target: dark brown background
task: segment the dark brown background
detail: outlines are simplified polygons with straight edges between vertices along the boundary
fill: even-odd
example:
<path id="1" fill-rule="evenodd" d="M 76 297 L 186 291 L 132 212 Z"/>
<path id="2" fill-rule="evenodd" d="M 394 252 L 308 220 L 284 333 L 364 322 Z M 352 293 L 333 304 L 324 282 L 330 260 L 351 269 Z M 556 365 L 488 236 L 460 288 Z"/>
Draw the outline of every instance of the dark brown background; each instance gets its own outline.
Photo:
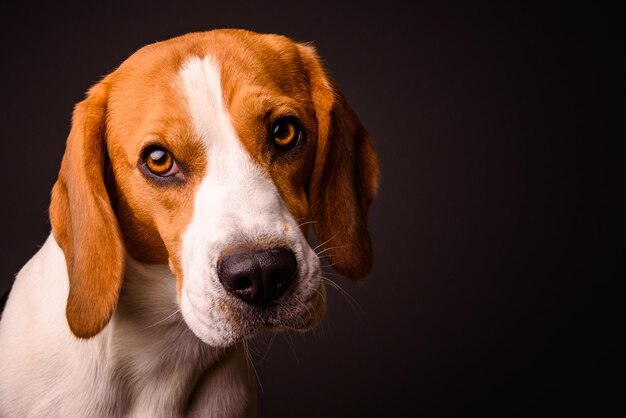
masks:
<path id="1" fill-rule="evenodd" d="M 17 1 L 2 6 L 2 108 L 0 124 L 3 156 L 1 189 L 0 292 L 8 289 L 14 275 L 44 241 L 48 233 L 47 204 L 64 148 L 72 108 L 87 88 L 142 45 L 192 31 L 230 26 L 283 34 L 298 40 L 315 42 L 330 71 L 372 135 L 382 163 L 381 191 L 371 213 L 370 224 L 376 250 L 376 266 L 370 278 L 358 286 L 337 278 L 350 295 L 349 299 L 330 289 L 329 317 L 322 328 L 311 334 L 259 339 L 254 357 L 263 388 L 260 400 L 261 417 L 467 416 L 472 411 L 488 416 L 563 414 L 572 412 L 607 413 L 624 393 L 608 379 L 623 379 L 615 362 L 617 339 L 623 332 L 617 293 L 612 291 L 618 247 L 608 247 L 610 199 L 615 188 L 608 181 L 618 173 L 608 146 L 608 68 L 613 27 L 604 8 L 547 2 L 509 6 L 470 2 L 462 6 L 450 3 L 402 5 L 387 1 L 374 6 L 272 1 L 248 5 L 233 0 L 184 2 L 164 1 L 114 5 L 108 2 L 73 7 Z"/>

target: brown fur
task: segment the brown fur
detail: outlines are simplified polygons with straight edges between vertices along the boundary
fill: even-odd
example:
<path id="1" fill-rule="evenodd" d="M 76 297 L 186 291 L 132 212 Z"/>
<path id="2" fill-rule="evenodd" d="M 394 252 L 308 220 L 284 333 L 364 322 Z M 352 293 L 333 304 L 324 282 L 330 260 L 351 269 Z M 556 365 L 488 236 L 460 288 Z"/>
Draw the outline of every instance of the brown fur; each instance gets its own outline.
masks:
<path id="1" fill-rule="evenodd" d="M 124 269 L 124 251 L 117 220 L 113 212 L 103 178 L 105 158 L 104 134 L 108 83 L 104 81 L 91 89 L 85 100 L 77 105 L 73 117 L 73 125 L 69 136 L 58 179 L 53 189 L 50 210 L 50 217 L 54 235 L 65 254 L 70 282 L 66 312 L 69 325 L 75 336 L 87 338 L 97 334 L 108 322 L 117 303 Z"/>
<path id="2" fill-rule="evenodd" d="M 331 87 L 313 47 L 297 44 L 285 37 L 235 30 L 224 30 L 191 34 L 142 48 L 91 90 L 84 101 L 77 105 L 58 181 L 53 189 L 50 213 L 53 232 L 67 259 L 70 282 L 67 315 L 73 334 L 86 338 L 97 334 L 108 322 L 115 308 L 123 274 L 124 247 L 134 258 L 147 263 L 168 263 L 177 278 L 177 287 L 180 293 L 183 278 L 180 255 L 182 235 L 192 217 L 195 191 L 206 170 L 206 159 L 202 143 L 193 131 L 185 100 L 177 83 L 178 69 L 188 56 L 212 54 L 220 64 L 224 99 L 238 136 L 253 159 L 276 185 L 292 215 L 303 224 L 311 215 L 318 241 L 331 247 L 330 260 L 338 272 L 355 279 L 365 276 L 371 268 L 371 246 L 366 223 L 368 207 L 376 191 L 378 163 L 368 135 L 337 89 Z M 145 145 L 155 141 L 172 151 L 186 180 L 179 184 L 166 186 L 150 183 L 138 168 L 140 153 Z M 307 135 L 306 141 L 296 153 L 286 157 L 273 152 L 266 139 L 268 126 L 279 116 L 298 116 Z"/>
<path id="3" fill-rule="evenodd" d="M 347 277 L 357 279 L 365 277 L 371 269 L 373 261 L 371 243 L 367 227 L 367 211 L 376 193 L 378 185 L 379 163 L 371 141 L 367 132 L 334 83 L 325 75 L 315 50 L 308 46 L 300 46 L 301 54 L 309 75 L 311 98 L 314 104 L 318 125 L 318 138 L 315 162 L 309 185 L 310 211 L 317 240 L 333 248 L 329 252 L 329 259 L 335 270 Z"/>

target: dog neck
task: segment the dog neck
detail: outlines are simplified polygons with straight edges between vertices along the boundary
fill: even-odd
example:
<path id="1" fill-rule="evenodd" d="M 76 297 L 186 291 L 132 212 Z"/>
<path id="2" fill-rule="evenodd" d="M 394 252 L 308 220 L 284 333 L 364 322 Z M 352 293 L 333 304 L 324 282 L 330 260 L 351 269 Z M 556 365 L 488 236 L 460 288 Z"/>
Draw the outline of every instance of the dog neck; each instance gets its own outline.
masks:
<path id="1" fill-rule="evenodd" d="M 211 347 L 197 338 L 184 322 L 176 297 L 176 279 L 167 265 L 150 265 L 141 263 L 127 255 L 125 276 L 117 308 L 111 321 L 101 334 L 103 361 L 115 404 L 120 405 L 124 415 L 173 416 L 195 412 L 219 411 L 226 416 L 243 416 L 246 406 L 254 403 L 254 374 L 243 343 L 227 348 Z"/>
<path id="2" fill-rule="evenodd" d="M 129 258 L 117 308 L 110 322 L 100 333 L 89 339 L 80 339 L 71 333 L 66 317 L 66 304 L 69 288 L 66 260 L 54 237 L 50 236 L 44 245 L 19 273 L 0 325 L 0 337 L 4 337 L 0 350 L 0 407 L 2 416 L 86 416 L 135 417 L 214 416 L 237 417 L 253 415 L 256 401 L 256 381 L 243 342 L 227 348 L 211 347 L 196 337 L 184 321 L 178 309 L 175 280 L 167 267 L 144 265 Z M 23 307 L 11 303 L 12 299 L 28 301 Z"/>

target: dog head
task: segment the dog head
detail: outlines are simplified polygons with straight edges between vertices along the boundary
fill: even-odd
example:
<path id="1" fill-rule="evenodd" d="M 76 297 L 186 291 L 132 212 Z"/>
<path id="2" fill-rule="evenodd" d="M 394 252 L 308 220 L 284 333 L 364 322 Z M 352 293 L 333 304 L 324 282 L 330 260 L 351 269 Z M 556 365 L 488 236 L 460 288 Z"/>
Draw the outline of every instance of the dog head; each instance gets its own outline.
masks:
<path id="1" fill-rule="evenodd" d="M 319 258 L 307 242 L 308 223 L 312 223 L 318 241 L 329 247 L 328 258 L 335 269 L 344 276 L 357 280 L 369 272 L 373 258 L 366 223 L 367 211 L 377 189 L 378 160 L 365 129 L 323 69 L 314 48 L 276 35 L 263 35 L 240 30 L 223 30 L 190 34 L 142 48 L 87 92 L 87 97 L 76 106 L 59 177 L 52 191 L 50 214 L 54 236 L 65 254 L 70 282 L 66 313 L 70 328 L 77 337 L 90 338 L 105 328 L 116 307 L 124 274 L 125 253 L 144 263 L 167 264 L 176 277 L 177 299 L 187 326 L 204 342 L 222 347 L 266 327 L 307 329 L 319 322 L 323 310 L 324 290 Z"/>

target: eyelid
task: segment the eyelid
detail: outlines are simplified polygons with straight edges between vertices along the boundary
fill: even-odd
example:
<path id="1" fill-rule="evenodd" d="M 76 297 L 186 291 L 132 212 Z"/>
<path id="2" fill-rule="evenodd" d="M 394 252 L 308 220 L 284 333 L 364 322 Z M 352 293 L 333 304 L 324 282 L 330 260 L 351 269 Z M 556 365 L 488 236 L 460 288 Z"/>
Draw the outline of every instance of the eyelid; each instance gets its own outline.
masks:
<path id="1" fill-rule="evenodd" d="M 169 152 L 174 157 L 174 153 L 169 150 L 168 146 L 156 141 L 157 140 L 152 140 L 144 145 L 141 149 L 140 153 L 140 157 L 141 159 L 145 159 L 152 151 L 159 149 Z"/>

